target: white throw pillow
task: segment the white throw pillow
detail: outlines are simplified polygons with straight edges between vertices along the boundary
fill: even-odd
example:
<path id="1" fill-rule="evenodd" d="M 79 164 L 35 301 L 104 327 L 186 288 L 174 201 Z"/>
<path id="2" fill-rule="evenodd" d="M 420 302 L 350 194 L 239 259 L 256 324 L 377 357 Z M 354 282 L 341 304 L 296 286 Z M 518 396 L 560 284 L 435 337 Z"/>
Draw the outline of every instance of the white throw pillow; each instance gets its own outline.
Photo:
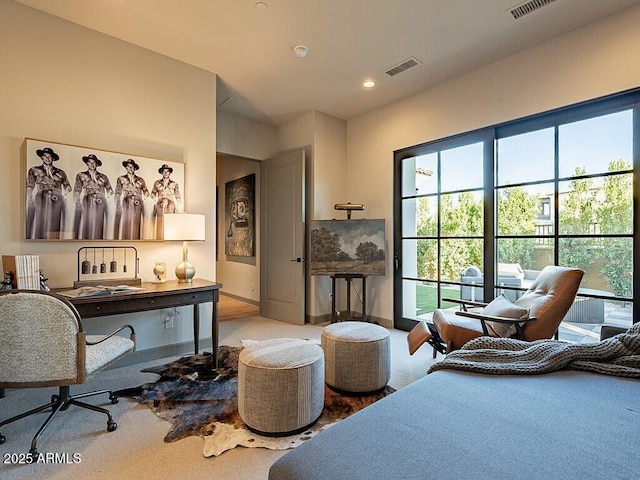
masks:
<path id="1" fill-rule="evenodd" d="M 529 310 L 516 305 L 513 303 L 502 294 L 485 306 L 481 313 L 491 316 L 519 319 L 526 319 L 529 315 Z M 501 337 L 509 337 L 516 332 L 516 328 L 514 324 L 508 324 L 497 322 L 487 321 L 487 323 L 495 333 Z"/>

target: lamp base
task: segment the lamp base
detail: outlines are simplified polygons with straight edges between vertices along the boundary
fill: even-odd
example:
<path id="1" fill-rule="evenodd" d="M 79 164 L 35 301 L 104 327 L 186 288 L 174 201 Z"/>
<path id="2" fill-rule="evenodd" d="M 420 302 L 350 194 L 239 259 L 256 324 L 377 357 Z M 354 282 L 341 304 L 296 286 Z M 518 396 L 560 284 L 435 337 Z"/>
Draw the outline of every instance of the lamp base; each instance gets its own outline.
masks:
<path id="1" fill-rule="evenodd" d="M 182 262 L 175 268 L 175 274 L 177 278 L 179 283 L 192 283 L 192 280 L 195 275 L 195 267 L 191 264 L 187 262 Z"/>

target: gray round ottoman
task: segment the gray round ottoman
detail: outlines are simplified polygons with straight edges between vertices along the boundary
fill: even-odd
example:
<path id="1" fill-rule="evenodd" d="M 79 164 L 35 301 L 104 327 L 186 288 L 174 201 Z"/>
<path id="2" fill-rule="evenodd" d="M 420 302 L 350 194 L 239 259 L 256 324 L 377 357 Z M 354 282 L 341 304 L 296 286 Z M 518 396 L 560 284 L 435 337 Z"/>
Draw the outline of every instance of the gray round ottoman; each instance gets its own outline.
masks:
<path id="1" fill-rule="evenodd" d="M 387 329 L 378 325 L 354 321 L 348 321 L 329 325 L 321 331 L 321 345 L 325 355 L 325 380 L 328 385 L 335 390 L 351 393 L 367 393 L 380 390 L 386 386 L 390 377 L 390 335 Z"/>
<path id="2" fill-rule="evenodd" d="M 258 342 L 242 349 L 239 355 L 238 374 L 238 410 L 240 416 L 248 428 L 262 435 L 275 436 L 286 436 L 303 431 L 315 422 L 321 414 L 324 406 L 324 357 L 322 349 L 318 345 L 305 340 L 289 338 L 278 338 Z"/>

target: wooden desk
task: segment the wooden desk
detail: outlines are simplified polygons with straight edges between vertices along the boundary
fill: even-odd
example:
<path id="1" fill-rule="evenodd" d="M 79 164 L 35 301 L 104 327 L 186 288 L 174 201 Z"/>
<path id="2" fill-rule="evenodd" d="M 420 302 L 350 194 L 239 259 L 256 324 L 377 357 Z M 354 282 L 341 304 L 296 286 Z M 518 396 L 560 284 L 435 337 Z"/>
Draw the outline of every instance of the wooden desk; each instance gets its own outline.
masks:
<path id="1" fill-rule="evenodd" d="M 201 279 L 193 279 L 193 283 L 180 283 L 176 280 L 163 283 L 141 283 L 142 290 L 131 292 L 80 298 L 67 298 L 76 308 L 82 319 L 88 318 L 147 311 L 193 305 L 194 350 L 197 355 L 199 351 L 199 304 L 212 302 L 212 345 L 213 369 L 217 368 L 217 353 L 219 337 L 218 303 L 221 284 Z"/>

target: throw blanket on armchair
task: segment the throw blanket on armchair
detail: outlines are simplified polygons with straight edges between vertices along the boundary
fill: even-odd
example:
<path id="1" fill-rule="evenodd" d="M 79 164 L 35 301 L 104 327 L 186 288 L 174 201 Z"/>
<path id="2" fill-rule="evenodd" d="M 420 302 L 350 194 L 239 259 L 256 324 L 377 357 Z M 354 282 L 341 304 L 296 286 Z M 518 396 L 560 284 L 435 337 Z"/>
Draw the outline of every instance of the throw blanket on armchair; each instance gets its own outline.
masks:
<path id="1" fill-rule="evenodd" d="M 553 340 L 542 340 L 530 342 L 507 338 L 479 337 L 470 341 L 459 350 L 450 353 L 442 361 L 431 366 L 428 373 L 443 369 L 454 369 L 491 374 L 541 374 L 563 369 L 580 370 L 616 376 L 640 378 L 640 322 L 625 332 L 593 344 L 574 344 Z"/>

